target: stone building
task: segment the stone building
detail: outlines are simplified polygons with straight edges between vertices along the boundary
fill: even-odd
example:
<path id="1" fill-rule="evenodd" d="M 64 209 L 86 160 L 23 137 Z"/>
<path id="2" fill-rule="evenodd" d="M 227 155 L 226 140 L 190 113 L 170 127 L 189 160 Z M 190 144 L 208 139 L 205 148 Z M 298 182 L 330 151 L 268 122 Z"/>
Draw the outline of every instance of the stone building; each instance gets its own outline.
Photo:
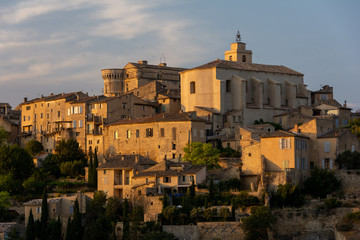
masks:
<path id="1" fill-rule="evenodd" d="M 104 191 L 108 197 L 114 196 L 120 198 L 130 198 L 133 196 L 132 191 L 133 185 L 133 177 L 136 172 L 146 169 L 156 164 L 156 162 L 148 158 L 144 157 L 140 155 L 115 155 L 102 164 L 97 168 L 98 174 L 98 190 Z"/>
<path id="2" fill-rule="evenodd" d="M 20 122 L 21 112 L 17 110 L 12 110 L 12 107 L 7 103 L 0 103 L 0 127 L 2 127 L 9 135 L 8 139 L 6 140 L 10 143 L 15 143 L 19 144 L 19 140 L 18 136 L 20 132 Z"/>
<path id="3" fill-rule="evenodd" d="M 219 116 L 214 127 L 214 131 L 225 126 L 225 122 L 229 121 L 241 125 L 247 125 L 252 124 L 256 120 L 272 121 L 273 116 L 281 113 L 286 110 L 296 108 L 299 106 L 309 106 L 311 103 L 311 94 L 304 83 L 303 74 L 283 66 L 268 65 L 252 63 L 252 52 L 246 49 L 245 45 L 238 37 L 237 42 L 233 43 L 230 51 L 225 52 L 225 60 L 216 60 L 194 68 L 181 72 L 181 109 L 184 111 L 198 111 L 199 108 L 203 110 L 210 109 L 211 111 L 201 113 L 200 111 L 197 116 L 211 117 L 212 112 L 218 114 Z M 229 117 L 226 114 L 231 113 Z"/>
<path id="4" fill-rule="evenodd" d="M 150 65 L 147 61 L 143 60 L 137 63 L 133 63 L 129 62 L 123 69 L 105 69 L 101 70 L 104 83 L 104 95 L 109 97 L 110 96 L 114 96 L 125 93 L 145 85 L 149 83 L 157 80 L 166 85 L 168 89 L 179 89 L 180 83 L 180 77 L 179 72 L 185 70 L 184 68 L 172 67 L 168 67 L 166 63 L 161 63 L 158 65 Z"/>
<path id="5" fill-rule="evenodd" d="M 47 152 L 53 152 L 58 141 L 62 139 L 66 140 L 72 138 L 78 141 L 81 148 L 86 152 L 97 147 L 100 152 L 100 157 L 102 157 L 104 148 L 103 133 L 103 124 L 127 118 L 148 117 L 155 115 L 155 106 L 135 96 L 131 93 L 114 97 L 96 96 L 91 97 L 81 92 L 73 92 L 47 96 L 28 101 L 27 99 L 20 105 L 22 117 L 21 126 L 21 143 L 23 146 L 31 139 L 35 139 L 41 142 Z"/>
<path id="6" fill-rule="evenodd" d="M 48 198 L 48 207 L 49 219 L 54 219 L 56 220 L 59 216 L 62 223 L 62 229 L 64 234 L 66 229 L 68 218 L 73 216 L 74 212 L 74 203 L 77 198 L 79 205 L 79 210 L 82 214 L 86 213 L 86 207 L 90 198 L 82 193 L 78 192 L 77 194 L 73 196 L 52 198 Z M 28 221 L 31 209 L 33 215 L 34 221 L 42 219 L 41 218 L 42 199 L 34 199 L 24 203 L 25 211 L 25 226 L 27 226 Z"/>
<path id="7" fill-rule="evenodd" d="M 311 163 L 310 168 L 317 166 L 322 168 L 333 169 L 335 168 L 335 160 L 338 155 L 346 150 L 355 151 L 359 151 L 360 148 L 359 141 L 351 132 L 349 129 L 343 128 L 334 128 L 332 119 L 323 119 L 315 118 L 310 121 L 299 126 L 297 125 L 290 131 L 298 132 L 310 138 L 310 142 L 309 146 Z"/>
<path id="8" fill-rule="evenodd" d="M 206 142 L 206 122 L 201 118 L 197 117 L 195 112 L 184 112 L 186 113 L 170 114 L 162 113 L 150 118 L 134 119 L 126 119 L 118 121 L 105 125 L 104 137 L 105 147 L 105 157 L 118 154 L 137 154 L 148 157 L 158 162 L 168 159 L 172 159 L 179 161 L 184 154 L 183 149 L 188 143 L 195 142 Z"/>

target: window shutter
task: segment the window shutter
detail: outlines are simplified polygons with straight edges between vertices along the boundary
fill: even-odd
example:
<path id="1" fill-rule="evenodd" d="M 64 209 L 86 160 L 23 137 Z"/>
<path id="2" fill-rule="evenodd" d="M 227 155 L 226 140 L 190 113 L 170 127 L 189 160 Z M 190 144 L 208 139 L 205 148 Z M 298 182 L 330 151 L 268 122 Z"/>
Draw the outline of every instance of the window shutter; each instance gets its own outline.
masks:
<path id="1" fill-rule="evenodd" d="M 298 156 L 296 159 L 296 168 L 299 169 L 300 167 L 300 160 Z"/>
<path id="2" fill-rule="evenodd" d="M 307 170 L 307 164 L 308 166 L 307 160 L 305 157 L 305 170 Z"/>
<path id="3" fill-rule="evenodd" d="M 279 139 L 279 149 L 282 149 L 282 139 Z"/>
<path id="4" fill-rule="evenodd" d="M 322 169 L 325 169 L 325 159 L 322 159 Z"/>
<path id="5" fill-rule="evenodd" d="M 330 164 L 330 169 L 333 169 L 333 159 L 331 159 L 329 160 Z"/>

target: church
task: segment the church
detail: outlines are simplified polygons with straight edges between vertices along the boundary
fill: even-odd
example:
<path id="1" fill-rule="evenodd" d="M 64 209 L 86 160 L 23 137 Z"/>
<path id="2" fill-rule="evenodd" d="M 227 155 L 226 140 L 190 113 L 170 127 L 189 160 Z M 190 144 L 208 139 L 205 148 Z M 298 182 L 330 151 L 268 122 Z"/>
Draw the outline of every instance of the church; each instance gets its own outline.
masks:
<path id="1" fill-rule="evenodd" d="M 273 116 L 282 112 L 302 106 L 310 106 L 311 102 L 311 92 L 304 83 L 303 74 L 285 66 L 258 64 L 252 62 L 252 51 L 247 49 L 245 43 L 241 41 L 240 33 L 238 32 L 236 38 L 236 42 L 232 43 L 230 50 L 225 52 L 225 60 L 218 59 L 200 66 L 190 69 L 181 72 L 181 110 L 185 112 L 190 111 L 196 111 L 199 116 L 206 117 L 209 121 L 213 122 L 212 131 L 218 131 L 225 127 L 232 127 L 253 124 L 255 120 L 273 121 Z"/>

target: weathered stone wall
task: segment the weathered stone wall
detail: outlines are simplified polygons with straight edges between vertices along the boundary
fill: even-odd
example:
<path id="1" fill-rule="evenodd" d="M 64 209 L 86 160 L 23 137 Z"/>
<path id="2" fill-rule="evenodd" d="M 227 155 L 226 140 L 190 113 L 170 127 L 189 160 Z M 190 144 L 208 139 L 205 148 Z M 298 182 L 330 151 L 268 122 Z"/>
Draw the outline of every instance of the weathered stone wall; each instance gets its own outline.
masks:
<path id="1" fill-rule="evenodd" d="M 244 233 L 241 227 L 241 223 L 237 222 L 199 222 L 196 226 L 192 225 L 179 225 L 181 226 L 173 225 L 163 225 L 163 231 L 174 234 L 178 239 L 195 240 L 199 240 L 199 239 L 203 240 L 222 239 L 233 240 L 244 239 Z"/>
<path id="2" fill-rule="evenodd" d="M 360 199 L 360 191 L 358 185 L 359 187 L 360 177 L 360 170 L 336 170 L 335 172 L 335 176 L 342 181 L 342 188 L 344 191 L 344 198 L 347 199 Z"/>

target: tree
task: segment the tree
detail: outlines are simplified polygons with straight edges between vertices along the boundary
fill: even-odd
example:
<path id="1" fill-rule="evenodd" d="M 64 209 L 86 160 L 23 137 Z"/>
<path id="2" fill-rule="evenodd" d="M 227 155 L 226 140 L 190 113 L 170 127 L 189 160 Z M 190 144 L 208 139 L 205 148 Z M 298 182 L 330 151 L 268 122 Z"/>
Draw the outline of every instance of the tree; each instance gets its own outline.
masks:
<path id="1" fill-rule="evenodd" d="M 7 215 L 6 213 L 10 206 L 11 206 L 10 199 L 10 195 L 9 193 L 5 191 L 1 191 L 0 194 L 0 221 L 5 221 L 6 215 Z"/>
<path id="2" fill-rule="evenodd" d="M 216 188 L 214 184 L 213 180 L 211 177 L 210 181 L 208 189 L 209 189 L 209 197 L 208 201 L 209 200 L 211 204 L 213 203 L 215 194 L 216 192 Z"/>
<path id="3" fill-rule="evenodd" d="M 177 240 L 177 239 L 173 234 L 165 232 L 147 232 L 144 236 L 143 240 Z"/>
<path id="4" fill-rule="evenodd" d="M 41 228 L 40 239 L 42 240 L 46 240 L 47 238 L 47 227 L 49 214 L 48 210 L 47 195 L 47 190 L 45 186 L 44 188 L 42 200 L 41 215 Z"/>
<path id="5" fill-rule="evenodd" d="M 17 179 L 14 178 L 14 174 L 11 172 L 7 174 L 0 175 L 0 191 L 6 191 L 12 194 L 17 193 L 19 193 L 21 190 L 21 180 Z"/>
<path id="6" fill-rule="evenodd" d="M 29 213 L 28 223 L 26 229 L 26 239 L 29 240 L 35 240 L 34 227 L 34 220 L 31 208 L 30 210 L 30 215 Z"/>
<path id="7" fill-rule="evenodd" d="M 41 170 L 35 169 L 35 170 L 31 176 L 28 179 L 24 181 L 22 185 L 25 190 L 32 193 L 41 193 L 41 192 L 44 188 L 46 186 L 47 180 Z"/>
<path id="8" fill-rule="evenodd" d="M 348 124 L 348 126 L 351 130 L 353 134 L 359 138 L 360 136 L 360 118 L 355 118 L 357 119 L 350 120 Z"/>
<path id="9" fill-rule="evenodd" d="M 271 211 L 268 207 L 264 206 L 261 206 L 257 207 L 253 207 L 251 210 L 251 215 L 243 220 L 243 229 L 245 233 L 245 239 L 249 240 L 268 239 L 267 231 L 272 225 L 274 221 L 274 217 L 272 216 Z"/>
<path id="10" fill-rule="evenodd" d="M 43 151 L 44 151 L 44 147 L 43 147 L 42 143 L 34 139 L 26 143 L 25 148 L 26 152 L 27 150 L 31 156 L 34 156 L 39 153 Z"/>
<path id="11" fill-rule="evenodd" d="M 210 143 L 206 143 L 194 142 L 189 144 L 183 149 L 185 153 L 183 160 L 189 162 L 194 165 L 204 165 L 209 169 L 220 168 L 219 164 L 218 163 L 220 154 L 218 149 L 213 147 Z"/>
<path id="12" fill-rule="evenodd" d="M 163 215 L 165 219 L 169 220 L 172 225 L 173 223 L 173 219 L 175 218 L 176 208 L 175 206 L 168 206 L 162 211 L 162 215 Z"/>
<path id="13" fill-rule="evenodd" d="M 356 151 L 352 152 L 348 150 L 340 154 L 339 154 L 335 160 L 335 162 L 339 168 L 340 169 L 360 169 L 360 153 Z"/>
<path id="14" fill-rule="evenodd" d="M 98 163 L 97 148 L 95 148 L 94 158 L 93 171 L 93 181 L 92 179 L 93 183 L 93 185 L 96 189 L 97 187 L 97 173 Z"/>
<path id="15" fill-rule="evenodd" d="M 50 220 L 50 222 L 48 224 L 48 234 L 47 239 L 56 240 L 61 240 L 62 238 L 62 226 L 60 218 L 60 215 L 57 220 Z"/>
<path id="16" fill-rule="evenodd" d="M 230 216 L 231 215 L 230 210 L 226 207 L 222 207 L 219 212 L 219 216 L 223 218 L 224 221 L 226 221 Z"/>
<path id="17" fill-rule="evenodd" d="M 15 228 L 17 227 L 12 227 L 10 232 L 8 233 L 8 237 L 5 239 L 12 240 L 18 240 L 22 239 L 20 237 L 20 235 L 17 229 Z"/>
<path id="18" fill-rule="evenodd" d="M 282 184 L 278 185 L 278 189 L 277 189 L 276 193 L 272 194 L 271 202 L 271 206 L 280 207 L 301 207 L 304 203 L 305 199 L 304 196 L 298 188 L 297 185 L 289 184 L 291 183 L 287 183 L 283 185 Z"/>
<path id="19" fill-rule="evenodd" d="M 0 127 L 0 146 L 7 142 L 8 136 L 9 138 L 9 133 L 1 126 Z"/>
<path id="20" fill-rule="evenodd" d="M 193 208 L 190 213 L 190 218 L 191 218 L 197 221 L 203 216 L 204 210 L 203 212 L 202 208 L 198 207 L 200 208 Z"/>
<path id="21" fill-rule="evenodd" d="M 217 216 L 217 209 L 215 208 L 206 208 L 204 211 L 204 216 L 207 221 L 210 221 L 212 218 Z"/>
<path id="22" fill-rule="evenodd" d="M 74 212 L 73 219 L 71 222 L 71 228 L 70 226 L 71 232 L 71 238 L 75 240 L 80 239 L 84 238 L 83 237 L 84 230 L 82 224 L 82 215 L 80 212 L 78 200 L 76 199 L 74 203 Z"/>
<path id="23" fill-rule="evenodd" d="M 337 179 L 333 171 L 329 171 L 325 169 L 321 169 L 317 167 L 311 171 L 311 176 L 307 179 L 305 180 L 304 185 L 304 191 L 314 197 L 319 197 L 324 198 L 327 196 L 326 195 L 338 190 L 341 186 L 341 180 Z"/>
<path id="24" fill-rule="evenodd" d="M 123 238 L 124 240 L 129 239 L 130 233 L 129 213 L 129 209 L 130 207 L 127 199 L 125 198 L 124 202 L 123 211 L 123 215 L 122 219 L 123 223 Z"/>
<path id="25" fill-rule="evenodd" d="M 0 174 L 7 174 L 12 173 L 14 178 L 22 181 L 30 176 L 34 167 L 33 159 L 29 153 L 22 148 L 17 145 L 12 145 L 10 146 L 4 145 L 0 147 Z"/>
<path id="26" fill-rule="evenodd" d="M 93 164 L 93 155 L 91 151 L 90 150 L 89 156 L 89 160 L 88 175 L 88 180 L 89 186 L 93 187 L 93 167 L 94 169 Z"/>

